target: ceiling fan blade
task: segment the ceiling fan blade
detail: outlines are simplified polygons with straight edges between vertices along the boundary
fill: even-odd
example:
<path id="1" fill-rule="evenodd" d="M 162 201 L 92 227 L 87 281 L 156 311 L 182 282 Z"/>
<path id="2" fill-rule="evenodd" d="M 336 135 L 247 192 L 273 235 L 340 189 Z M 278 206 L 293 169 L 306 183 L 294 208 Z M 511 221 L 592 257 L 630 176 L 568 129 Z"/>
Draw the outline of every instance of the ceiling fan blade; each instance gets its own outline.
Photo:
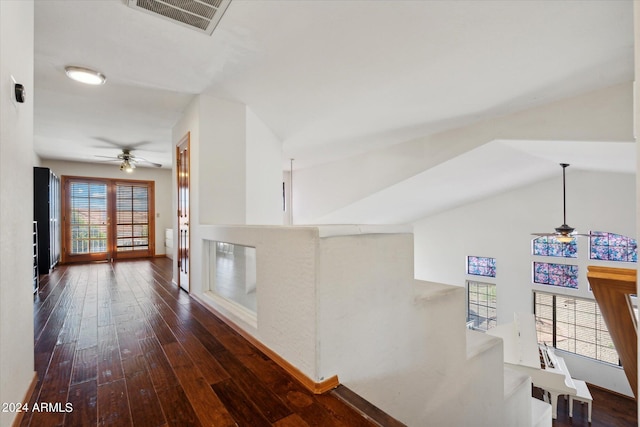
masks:
<path id="1" fill-rule="evenodd" d="M 98 158 L 110 159 L 96 162 L 122 162 L 126 161 L 133 168 L 135 168 L 136 164 L 147 164 L 159 168 L 163 165 L 159 163 L 152 162 L 144 158 L 136 156 L 132 153 L 130 149 L 123 148 L 121 153 L 116 157 L 112 156 L 94 155 Z"/>
<path id="2" fill-rule="evenodd" d="M 135 159 L 136 161 L 146 163 L 154 166 L 155 167 L 162 167 L 162 164 L 156 163 L 140 157 L 136 157 Z"/>
<path id="3" fill-rule="evenodd" d="M 119 148 L 123 150 L 128 150 L 130 151 L 138 147 L 151 143 L 151 141 L 140 141 L 136 143 L 121 143 L 110 139 L 105 137 L 94 137 L 94 139 L 104 142 L 114 147 Z"/>

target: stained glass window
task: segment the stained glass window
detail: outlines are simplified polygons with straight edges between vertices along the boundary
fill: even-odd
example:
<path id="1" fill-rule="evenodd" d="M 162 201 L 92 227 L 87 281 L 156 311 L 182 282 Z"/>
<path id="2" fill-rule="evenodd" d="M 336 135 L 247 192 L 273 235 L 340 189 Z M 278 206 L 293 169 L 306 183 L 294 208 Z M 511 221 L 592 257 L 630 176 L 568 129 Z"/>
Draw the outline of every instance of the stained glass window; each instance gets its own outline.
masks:
<path id="1" fill-rule="evenodd" d="M 544 236 L 534 239 L 533 242 L 532 249 L 533 255 L 572 258 L 577 258 L 577 244 L 575 238 L 572 242 L 566 243 L 561 242 L 552 236 Z"/>
<path id="2" fill-rule="evenodd" d="M 467 259 L 467 274 L 474 275 L 490 277 L 496 277 L 496 259 L 488 257 L 468 256 Z"/>
<path id="3" fill-rule="evenodd" d="M 576 289 L 578 288 L 578 266 L 574 265 L 534 262 L 533 265 L 534 271 L 533 278 L 535 283 L 555 286 Z"/>
<path id="4" fill-rule="evenodd" d="M 597 260 L 617 261 L 626 262 L 637 262 L 637 240 L 617 234 L 605 232 L 591 232 L 590 241 L 590 258 Z"/>

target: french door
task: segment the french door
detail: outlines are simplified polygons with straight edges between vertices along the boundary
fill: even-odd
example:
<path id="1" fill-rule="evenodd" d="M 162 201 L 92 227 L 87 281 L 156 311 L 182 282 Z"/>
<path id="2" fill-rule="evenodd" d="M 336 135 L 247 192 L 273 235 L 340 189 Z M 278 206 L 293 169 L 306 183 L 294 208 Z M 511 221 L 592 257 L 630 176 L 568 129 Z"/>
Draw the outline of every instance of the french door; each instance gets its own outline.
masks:
<path id="1" fill-rule="evenodd" d="M 79 262 L 153 256 L 155 246 L 154 229 L 154 183 L 150 181 L 121 180 L 77 177 L 63 177 L 63 262 Z"/>

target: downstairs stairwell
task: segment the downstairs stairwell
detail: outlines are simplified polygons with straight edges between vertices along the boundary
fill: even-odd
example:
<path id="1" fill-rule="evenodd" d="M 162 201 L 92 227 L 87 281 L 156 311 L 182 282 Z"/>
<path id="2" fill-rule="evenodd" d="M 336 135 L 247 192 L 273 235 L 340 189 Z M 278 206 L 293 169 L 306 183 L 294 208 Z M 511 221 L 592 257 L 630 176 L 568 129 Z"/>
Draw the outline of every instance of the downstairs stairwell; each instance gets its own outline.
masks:
<path id="1" fill-rule="evenodd" d="M 534 426 L 529 378 L 504 369 L 501 339 L 465 329 L 465 291 L 463 287 L 414 280 L 413 234 L 409 226 L 317 226 L 281 227 L 204 225 L 199 227 L 202 245 L 203 270 L 200 276 L 193 271 L 192 295 L 220 314 L 288 368 L 297 371 L 302 382 L 318 393 L 340 383 L 407 426 Z M 211 254 L 218 242 L 222 242 L 255 248 L 256 310 L 252 313 L 215 293 L 216 276 Z"/>

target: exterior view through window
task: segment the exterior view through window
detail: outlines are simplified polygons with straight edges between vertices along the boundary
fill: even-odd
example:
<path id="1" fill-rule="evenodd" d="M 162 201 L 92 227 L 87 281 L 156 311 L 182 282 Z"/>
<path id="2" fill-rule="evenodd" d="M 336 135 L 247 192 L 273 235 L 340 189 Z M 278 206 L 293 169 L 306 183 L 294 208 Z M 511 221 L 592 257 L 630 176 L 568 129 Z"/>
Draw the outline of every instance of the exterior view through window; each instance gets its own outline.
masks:
<path id="1" fill-rule="evenodd" d="M 116 180 L 75 177 L 63 177 L 63 201 L 64 221 L 63 234 L 63 262 L 84 261 L 153 256 L 154 228 L 153 201 L 154 183 L 149 181 Z"/>

